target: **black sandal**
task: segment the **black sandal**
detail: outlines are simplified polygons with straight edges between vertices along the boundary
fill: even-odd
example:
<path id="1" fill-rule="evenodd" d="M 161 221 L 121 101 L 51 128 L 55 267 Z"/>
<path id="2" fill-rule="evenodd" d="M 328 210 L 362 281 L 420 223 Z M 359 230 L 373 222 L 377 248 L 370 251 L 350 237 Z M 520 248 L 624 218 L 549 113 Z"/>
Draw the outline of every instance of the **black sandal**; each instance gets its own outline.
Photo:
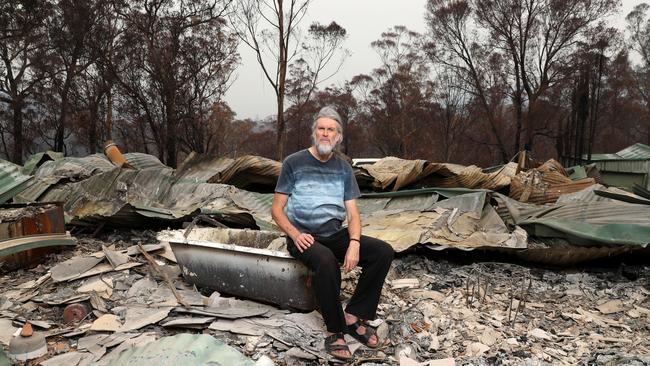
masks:
<path id="1" fill-rule="evenodd" d="M 354 359 L 347 344 L 334 344 L 339 339 L 344 339 L 343 333 L 335 333 L 329 336 L 325 337 L 325 349 L 326 353 L 333 357 L 344 361 L 348 361 Z M 346 351 L 351 355 L 348 357 L 333 353 L 337 351 Z"/>
<path id="2" fill-rule="evenodd" d="M 357 319 L 357 321 L 351 324 L 347 325 L 347 331 L 346 333 L 353 337 L 361 343 L 370 348 L 377 348 L 379 345 L 379 339 L 376 333 L 375 329 L 366 323 L 361 321 L 361 319 Z M 370 338 L 375 335 L 377 342 L 374 346 L 369 344 Z M 363 334 L 358 333 L 359 327 L 365 327 L 365 333 Z"/>

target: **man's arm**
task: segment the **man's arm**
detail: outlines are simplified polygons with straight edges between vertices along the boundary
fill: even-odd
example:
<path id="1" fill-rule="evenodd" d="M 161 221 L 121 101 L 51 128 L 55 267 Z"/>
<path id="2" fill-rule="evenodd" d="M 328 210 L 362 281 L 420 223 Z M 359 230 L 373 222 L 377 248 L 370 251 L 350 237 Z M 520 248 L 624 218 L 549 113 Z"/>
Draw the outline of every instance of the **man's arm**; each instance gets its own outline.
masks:
<path id="1" fill-rule="evenodd" d="M 289 196 L 285 194 L 276 192 L 274 195 L 272 205 L 271 211 L 273 219 L 283 232 L 285 232 L 293 241 L 297 248 L 301 253 L 310 246 L 314 242 L 314 238 L 309 234 L 300 232 L 289 220 L 284 210 Z"/>
<path id="2" fill-rule="evenodd" d="M 358 263 L 359 259 L 361 231 L 361 224 L 359 210 L 355 199 L 345 201 L 345 205 L 347 214 L 349 239 L 350 237 L 349 246 L 344 261 L 343 268 L 346 273 L 355 268 Z"/>

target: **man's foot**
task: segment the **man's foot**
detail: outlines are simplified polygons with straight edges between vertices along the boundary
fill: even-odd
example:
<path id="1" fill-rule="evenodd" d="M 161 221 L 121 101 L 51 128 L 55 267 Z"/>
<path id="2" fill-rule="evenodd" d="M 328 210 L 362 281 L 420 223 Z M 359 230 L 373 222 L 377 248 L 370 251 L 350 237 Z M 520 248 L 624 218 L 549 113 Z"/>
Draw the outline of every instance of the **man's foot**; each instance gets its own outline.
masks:
<path id="1" fill-rule="evenodd" d="M 379 341 L 375 329 L 369 326 L 363 322 L 357 317 L 351 314 L 345 313 L 346 324 L 348 328 L 346 332 L 352 336 L 360 342 L 368 347 L 375 348 L 379 345 Z"/>
<path id="2" fill-rule="evenodd" d="M 325 339 L 325 349 L 328 354 L 338 359 L 342 360 L 347 361 L 352 359 L 352 355 L 346 343 L 344 338 L 343 333 L 330 333 Z"/>

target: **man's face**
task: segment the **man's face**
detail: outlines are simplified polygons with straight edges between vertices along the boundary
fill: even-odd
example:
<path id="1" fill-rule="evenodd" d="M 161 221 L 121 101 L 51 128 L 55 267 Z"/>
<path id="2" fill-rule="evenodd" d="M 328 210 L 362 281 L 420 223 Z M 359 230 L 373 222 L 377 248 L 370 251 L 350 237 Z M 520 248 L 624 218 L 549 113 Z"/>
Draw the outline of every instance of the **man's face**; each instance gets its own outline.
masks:
<path id="1" fill-rule="evenodd" d="M 329 154 L 334 148 L 338 142 L 337 122 L 334 120 L 329 118 L 321 117 L 317 121 L 316 129 L 314 133 L 314 144 L 318 149 L 320 153 L 325 154 Z"/>

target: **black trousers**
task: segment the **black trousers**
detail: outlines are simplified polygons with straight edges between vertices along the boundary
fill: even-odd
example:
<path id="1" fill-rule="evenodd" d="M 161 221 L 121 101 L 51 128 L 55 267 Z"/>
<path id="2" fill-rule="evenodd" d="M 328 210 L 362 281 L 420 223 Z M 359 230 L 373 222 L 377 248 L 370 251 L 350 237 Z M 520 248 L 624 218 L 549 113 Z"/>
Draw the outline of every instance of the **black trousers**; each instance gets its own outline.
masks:
<path id="1" fill-rule="evenodd" d="M 314 273 L 312 284 L 328 331 L 333 333 L 342 332 L 347 328 L 340 298 L 341 282 L 341 265 L 344 261 L 345 255 L 349 245 L 349 234 L 346 227 L 331 236 L 327 237 L 315 236 L 315 242 L 306 250 L 300 253 L 291 239 L 287 240 L 287 248 L 291 255 L 307 265 Z M 353 295 L 349 301 L 345 311 L 362 319 L 371 320 L 376 317 L 376 312 L 384 281 L 394 256 L 394 251 L 390 245 L 378 239 L 366 236 L 361 236 L 359 265 L 362 269 L 358 283 Z"/>

